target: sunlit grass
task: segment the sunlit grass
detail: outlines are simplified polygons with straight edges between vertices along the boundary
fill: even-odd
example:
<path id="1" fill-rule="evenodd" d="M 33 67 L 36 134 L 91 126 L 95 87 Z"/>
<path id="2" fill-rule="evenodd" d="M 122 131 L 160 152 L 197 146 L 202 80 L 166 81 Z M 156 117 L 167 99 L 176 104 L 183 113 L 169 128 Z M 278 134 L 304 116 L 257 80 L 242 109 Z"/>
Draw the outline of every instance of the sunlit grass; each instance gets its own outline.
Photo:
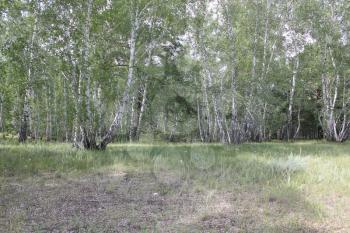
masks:
<path id="1" fill-rule="evenodd" d="M 113 144 L 105 152 L 76 150 L 69 144 L 42 143 L 19 145 L 15 143 L 0 143 L 0 174 L 4 177 L 10 176 L 33 175 L 48 172 L 89 172 L 93 170 L 107 169 L 113 167 L 123 166 L 129 169 L 138 169 L 141 165 L 151 173 L 158 156 L 162 157 L 162 162 L 169 162 L 169 169 L 183 168 L 191 173 L 204 171 L 209 175 L 214 174 L 213 178 L 228 179 L 242 184 L 284 182 L 288 184 L 299 182 L 301 186 L 308 184 L 315 186 L 327 185 L 327 190 L 330 186 L 339 186 L 341 191 L 349 191 L 350 175 L 350 144 L 331 144 L 315 141 L 309 142 L 299 142 L 291 144 L 281 143 L 248 144 L 236 146 L 192 144 L 164 144 L 155 145 L 151 144 Z M 176 163 L 172 167 L 171 163 Z"/>

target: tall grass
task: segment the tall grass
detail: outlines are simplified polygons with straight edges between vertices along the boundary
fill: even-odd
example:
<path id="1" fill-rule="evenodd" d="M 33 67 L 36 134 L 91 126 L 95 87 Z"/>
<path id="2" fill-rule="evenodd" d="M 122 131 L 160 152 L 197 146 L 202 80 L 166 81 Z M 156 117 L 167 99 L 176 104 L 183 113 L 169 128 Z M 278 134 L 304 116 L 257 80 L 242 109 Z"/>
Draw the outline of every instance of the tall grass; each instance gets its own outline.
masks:
<path id="1" fill-rule="evenodd" d="M 105 152 L 76 150 L 69 144 L 52 144 L 42 143 L 21 145 L 10 143 L 0 143 L 0 175 L 4 177 L 13 176 L 27 176 L 38 175 L 42 173 L 53 173 L 88 172 L 109 169 L 117 166 L 134 171 L 154 173 L 156 177 L 162 177 L 167 172 L 176 174 L 182 179 L 189 179 L 193 181 L 206 183 L 215 182 L 225 187 L 228 183 L 247 184 L 270 184 L 283 183 L 289 185 L 293 184 L 301 187 L 307 185 L 314 186 L 326 190 L 331 186 L 335 189 L 350 192 L 350 144 L 335 144 L 313 141 L 309 142 L 300 142 L 291 144 L 281 143 L 248 144 L 236 146 L 194 144 L 190 145 L 184 144 L 169 145 L 135 144 L 119 144 L 111 145 Z"/>

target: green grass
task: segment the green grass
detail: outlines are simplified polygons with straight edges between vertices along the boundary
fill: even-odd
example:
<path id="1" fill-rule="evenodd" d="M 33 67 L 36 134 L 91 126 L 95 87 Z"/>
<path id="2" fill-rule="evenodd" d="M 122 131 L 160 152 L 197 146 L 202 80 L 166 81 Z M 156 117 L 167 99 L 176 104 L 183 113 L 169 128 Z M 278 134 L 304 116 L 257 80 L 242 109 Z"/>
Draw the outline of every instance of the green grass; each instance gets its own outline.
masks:
<path id="1" fill-rule="evenodd" d="M 109 146 L 107 151 L 101 152 L 75 150 L 68 144 L 52 144 L 42 143 L 21 145 L 3 140 L 0 144 L 0 181 L 5 187 L 15 181 L 21 185 L 26 180 L 35 183 L 49 174 L 53 174 L 55 182 L 61 178 L 101 177 L 107 174 L 122 174 L 135 182 L 136 178 L 142 180 L 136 188 L 140 194 L 154 192 L 169 199 L 182 197 L 182 195 L 195 196 L 195 201 L 191 204 L 195 210 L 195 216 L 178 218 L 186 222 L 193 218 L 201 223 L 182 223 L 182 227 L 175 230 L 186 232 L 193 229 L 208 230 L 205 224 L 210 220 L 210 226 L 224 219 L 223 214 L 235 218 L 242 232 L 305 232 L 322 229 L 326 223 L 330 230 L 339 228 L 347 232 L 350 226 L 342 222 L 350 218 L 348 207 L 350 203 L 350 144 L 337 144 L 314 141 L 305 141 L 287 144 L 275 142 L 259 144 L 247 144 L 238 146 L 191 144 L 116 144 Z M 14 223 L 27 221 L 20 212 L 11 219 L 11 229 L 21 228 Z M 157 225 L 152 228 L 147 223 L 137 228 L 145 232 L 162 231 Z M 113 183 L 104 186 L 107 193 L 115 192 L 117 185 Z M 222 231 L 224 223 L 220 224 L 210 232 Z M 154 217 L 157 222 L 169 213 L 165 212 L 163 217 Z M 0 193 L 6 194 L 8 188 L 0 189 Z M 236 206 L 226 209 L 232 202 Z M 237 208 L 236 215 L 230 212 Z M 219 208 L 223 208 L 222 212 L 216 213 Z M 222 200 L 227 201 L 215 207 Z"/>

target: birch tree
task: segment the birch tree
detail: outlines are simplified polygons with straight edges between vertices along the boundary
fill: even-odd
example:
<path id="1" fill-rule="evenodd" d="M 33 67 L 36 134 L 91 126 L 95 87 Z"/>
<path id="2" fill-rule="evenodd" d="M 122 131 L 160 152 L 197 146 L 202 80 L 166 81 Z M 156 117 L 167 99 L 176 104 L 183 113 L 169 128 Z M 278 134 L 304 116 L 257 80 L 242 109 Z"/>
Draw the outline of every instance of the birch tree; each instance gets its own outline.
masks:
<path id="1" fill-rule="evenodd" d="M 35 51 L 34 50 L 34 45 L 37 39 L 38 27 L 38 15 L 39 13 L 38 6 L 34 5 L 33 15 L 34 21 L 33 26 L 32 33 L 28 43 L 28 49 L 27 51 L 28 55 L 27 72 L 25 88 L 24 94 L 23 107 L 20 126 L 19 131 L 19 142 L 25 142 L 32 129 L 32 108 L 33 90 L 34 68 L 33 60 Z"/>

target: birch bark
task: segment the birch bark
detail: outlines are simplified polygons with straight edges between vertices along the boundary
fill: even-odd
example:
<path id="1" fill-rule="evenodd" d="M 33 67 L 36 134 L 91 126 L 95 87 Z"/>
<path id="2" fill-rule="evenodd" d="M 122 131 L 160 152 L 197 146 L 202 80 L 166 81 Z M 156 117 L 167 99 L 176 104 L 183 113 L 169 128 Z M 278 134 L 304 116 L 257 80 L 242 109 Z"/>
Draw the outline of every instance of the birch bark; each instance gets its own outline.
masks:
<path id="1" fill-rule="evenodd" d="M 51 140 L 52 134 L 52 119 L 51 110 L 52 112 L 51 105 L 51 88 L 49 83 L 47 86 L 46 103 L 46 128 L 45 132 L 46 140 L 49 141 Z"/>
<path id="2" fill-rule="evenodd" d="M 91 22 L 92 14 L 93 0 L 88 0 L 87 5 L 87 12 L 86 19 L 84 27 L 83 44 L 82 55 L 82 64 L 81 75 L 85 85 L 85 107 L 86 109 L 87 121 L 84 121 L 83 130 L 84 135 L 83 136 L 83 142 L 84 148 L 89 149 L 96 149 L 96 135 L 93 129 L 93 117 L 91 105 L 91 78 L 89 62 L 90 48 L 90 40 Z"/>
<path id="3" fill-rule="evenodd" d="M 141 126 L 142 121 L 144 112 L 146 107 L 147 95 L 148 82 L 146 80 L 146 82 L 143 88 L 143 93 L 142 98 L 141 107 L 138 119 L 138 124 L 136 132 L 136 138 L 138 139 L 140 138 Z"/>
<path id="4" fill-rule="evenodd" d="M 233 20 L 230 13 L 229 13 L 227 9 L 227 5 L 225 5 L 225 10 L 226 26 L 228 38 L 230 42 L 230 54 L 231 64 L 230 66 L 232 70 L 231 73 L 231 90 L 232 94 L 231 119 L 231 134 L 232 142 L 237 144 L 240 143 L 241 139 L 240 132 L 240 128 L 238 120 L 237 107 L 237 73 L 236 62 L 237 64 L 236 57 L 235 36 L 234 27 L 232 23 Z M 253 63 L 257 61 L 253 59 Z M 254 66 L 254 74 L 255 72 L 255 64 Z"/>
<path id="5" fill-rule="evenodd" d="M 343 142 L 349 138 L 350 134 L 350 122 L 348 121 L 345 96 L 346 96 L 346 86 L 345 77 L 344 79 L 343 96 L 342 100 L 341 109 L 336 116 L 335 110 L 337 105 L 339 101 L 340 75 L 338 69 L 335 59 L 333 55 L 333 51 L 328 47 L 329 52 L 328 52 L 331 59 L 332 64 L 335 74 L 335 81 L 331 82 L 328 75 L 324 72 L 321 77 L 322 84 L 322 88 L 323 96 L 322 94 L 323 102 L 323 126 L 324 132 L 326 139 L 332 141 Z M 324 53 L 327 54 L 327 51 Z"/>
<path id="6" fill-rule="evenodd" d="M 26 141 L 32 127 L 31 110 L 31 102 L 33 98 L 33 70 L 34 48 L 34 43 L 37 37 L 38 29 L 38 19 L 37 10 L 35 10 L 34 13 L 34 25 L 29 47 L 29 59 L 28 64 L 25 90 L 24 97 L 22 113 L 19 132 L 19 142 L 23 143 L 24 142 Z"/>
<path id="7" fill-rule="evenodd" d="M 63 123 L 64 137 L 64 141 L 68 142 L 69 140 L 68 123 L 68 102 L 67 79 L 64 75 L 63 80 L 63 106 Z"/>
<path id="8" fill-rule="evenodd" d="M 293 110 L 294 99 L 296 88 L 296 84 L 299 67 L 300 61 L 299 62 L 299 57 L 298 55 L 295 59 L 294 64 L 293 73 L 291 81 L 290 93 L 289 97 L 288 110 L 287 137 L 288 141 L 289 140 L 292 138 L 294 138 L 293 133 Z"/>
<path id="9" fill-rule="evenodd" d="M 102 150 L 106 149 L 107 145 L 112 142 L 116 134 L 116 130 L 120 127 L 123 116 L 128 105 L 130 101 L 129 96 L 130 90 L 132 85 L 134 81 L 134 75 L 136 56 L 136 45 L 138 32 L 140 24 L 139 19 L 139 13 L 137 9 L 132 13 L 132 23 L 130 39 L 130 50 L 128 70 L 128 76 L 126 86 L 122 98 L 121 102 L 117 106 L 116 111 L 112 122 L 101 142 L 97 147 Z"/>

